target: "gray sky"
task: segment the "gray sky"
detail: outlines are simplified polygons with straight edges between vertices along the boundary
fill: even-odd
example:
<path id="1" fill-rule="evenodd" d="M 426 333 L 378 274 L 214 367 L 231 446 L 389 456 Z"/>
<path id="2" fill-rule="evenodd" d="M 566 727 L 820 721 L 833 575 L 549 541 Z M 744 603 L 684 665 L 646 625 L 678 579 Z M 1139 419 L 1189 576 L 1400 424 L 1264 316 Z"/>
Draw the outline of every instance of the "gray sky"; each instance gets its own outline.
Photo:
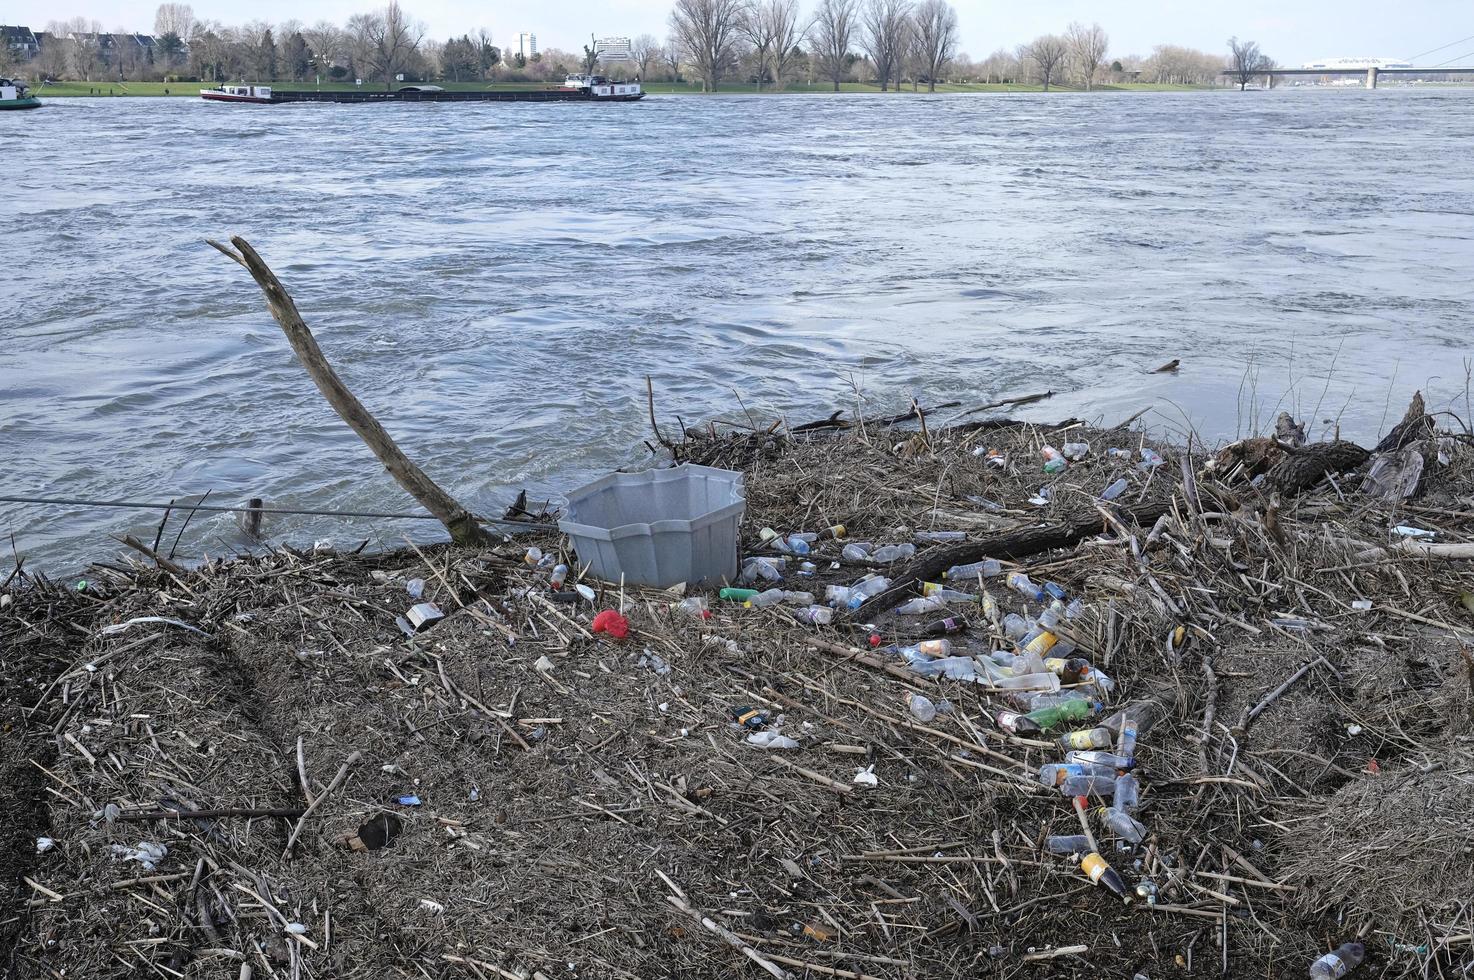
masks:
<path id="1" fill-rule="evenodd" d="M 1111 55 L 1148 54 L 1155 44 L 1175 43 L 1219 52 L 1231 34 L 1258 40 L 1265 53 L 1287 66 L 1320 57 L 1359 56 L 1407 58 L 1474 34 L 1474 0 L 1237 0 L 1231 3 L 1193 0 L 953 0 L 959 13 L 963 51 L 980 58 L 1000 46 L 1010 48 L 1042 33 L 1062 30 L 1071 20 L 1098 21 L 1111 36 Z M 523 30 L 537 33 L 540 46 L 575 50 L 590 33 L 666 36 L 670 0 L 562 0 L 503 0 L 495 5 L 468 0 L 400 0 L 437 40 L 486 26 L 499 44 Z M 313 21 L 324 18 L 342 22 L 352 13 L 374 8 L 375 0 L 192 0 L 196 16 L 233 23 L 248 19 Z M 29 9 L 30 26 L 40 29 L 45 20 L 79 15 L 100 20 L 106 29 L 125 27 L 151 31 L 156 0 L 48 0 Z M 1474 40 L 1465 41 L 1417 60 L 1430 66 L 1467 53 L 1458 63 L 1474 66 Z M 815 0 L 800 0 L 807 12 Z M 26 22 L 15 10 L 7 17 Z"/>

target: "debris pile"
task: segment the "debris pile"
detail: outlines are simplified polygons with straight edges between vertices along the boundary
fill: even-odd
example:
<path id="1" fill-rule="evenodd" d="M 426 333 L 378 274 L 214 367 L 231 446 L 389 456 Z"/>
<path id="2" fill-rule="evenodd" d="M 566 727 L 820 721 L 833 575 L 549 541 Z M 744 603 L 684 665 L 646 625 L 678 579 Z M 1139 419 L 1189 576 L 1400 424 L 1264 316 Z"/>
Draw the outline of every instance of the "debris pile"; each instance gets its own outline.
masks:
<path id="1" fill-rule="evenodd" d="M 558 536 L 541 527 L 515 544 L 359 556 L 287 550 L 188 570 L 142 563 L 94 565 L 81 583 L 13 574 L 0 592 L 1 790 L 7 795 L 0 936 L 14 976 L 568 977 L 1257 976 L 1457 976 L 1474 964 L 1474 584 L 1474 451 L 1467 436 L 1435 428 L 1419 403 L 1374 453 L 1341 442 L 1308 443 L 1295 423 L 1216 453 L 1174 446 L 1125 430 L 996 421 L 937 427 L 922 410 L 865 424 L 688 429 L 677 459 L 744 469 L 748 497 L 738 581 L 700 591 L 635 589 L 589 579 Z"/>

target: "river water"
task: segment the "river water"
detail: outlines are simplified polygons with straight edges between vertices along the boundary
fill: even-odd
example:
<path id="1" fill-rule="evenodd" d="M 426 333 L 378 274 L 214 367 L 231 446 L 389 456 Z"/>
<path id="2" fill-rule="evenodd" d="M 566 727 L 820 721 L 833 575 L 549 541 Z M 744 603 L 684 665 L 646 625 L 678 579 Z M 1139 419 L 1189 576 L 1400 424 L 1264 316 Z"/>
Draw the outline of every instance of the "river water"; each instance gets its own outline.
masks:
<path id="1" fill-rule="evenodd" d="M 340 373 L 428 472 L 485 513 L 498 513 L 517 487 L 552 493 L 646 455 L 645 375 L 652 375 L 663 419 L 742 418 L 734 391 L 752 413 L 807 421 L 864 398 L 877 411 L 955 399 L 970 404 L 1049 388 L 1059 395 L 1015 414 L 1045 420 L 1076 414 L 1114 422 L 1150 404 L 1149 425 L 1231 438 L 1288 406 L 1366 442 L 1397 418 L 1413 388 L 1463 414 L 1474 290 L 1474 91 L 1385 90 L 1235 93 L 859 97 L 655 97 L 635 105 L 219 106 L 190 100 L 58 99 L 38 113 L 0 113 L 0 460 L 0 493 L 145 500 L 203 494 L 233 504 L 255 495 L 282 506 L 377 510 L 414 509 L 307 380 L 246 273 L 203 242 L 243 234 L 276 269 Z M 118 551 L 106 535 L 152 530 L 152 514 L 0 503 L 0 531 L 39 567 L 63 570 Z M 438 524 L 288 518 L 268 525 L 279 541 L 395 544 L 403 532 L 434 540 Z M 245 545 L 228 516 L 198 517 L 184 552 L 226 554 Z M 1145 373 L 1175 356 L 1184 364 L 1175 376 Z"/>

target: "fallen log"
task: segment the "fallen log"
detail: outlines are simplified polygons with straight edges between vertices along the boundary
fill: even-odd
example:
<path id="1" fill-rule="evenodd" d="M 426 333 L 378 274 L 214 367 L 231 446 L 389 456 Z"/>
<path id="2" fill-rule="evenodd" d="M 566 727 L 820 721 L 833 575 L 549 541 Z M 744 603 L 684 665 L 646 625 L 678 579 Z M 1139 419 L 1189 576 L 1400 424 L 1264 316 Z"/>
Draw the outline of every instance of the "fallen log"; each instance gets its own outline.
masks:
<path id="1" fill-rule="evenodd" d="M 1017 560 L 1047 551 L 1072 546 L 1101 529 L 1102 522 L 1097 516 L 1066 524 L 1058 524 L 1001 533 L 986 538 L 928 550 L 904 566 L 893 576 L 891 587 L 868 600 L 857 610 L 848 614 L 850 620 L 866 620 L 919 593 L 920 583 L 937 580 L 947 568 L 988 558 Z M 1148 525 L 1170 510 L 1170 501 L 1156 501 L 1121 508 L 1117 511 L 1123 522 L 1129 520 L 1141 525 Z"/>

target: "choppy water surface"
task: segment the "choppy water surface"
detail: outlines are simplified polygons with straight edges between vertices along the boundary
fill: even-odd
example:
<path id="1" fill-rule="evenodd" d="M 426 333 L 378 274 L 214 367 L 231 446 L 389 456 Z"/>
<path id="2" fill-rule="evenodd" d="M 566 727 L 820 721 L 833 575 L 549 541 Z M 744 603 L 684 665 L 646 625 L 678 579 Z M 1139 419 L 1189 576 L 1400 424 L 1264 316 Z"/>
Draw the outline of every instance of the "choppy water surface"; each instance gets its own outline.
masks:
<path id="1" fill-rule="evenodd" d="M 1474 289 L 1474 92 L 1367 92 L 910 97 L 652 98 L 638 105 L 223 106 L 180 100 L 56 100 L 41 112 L 0 114 L 0 447 L 5 465 L 0 492 L 157 500 L 209 490 L 224 503 L 259 495 L 277 504 L 381 510 L 413 508 L 308 382 L 247 275 L 202 240 L 242 233 L 282 276 L 337 369 L 427 470 L 490 514 L 519 486 L 555 491 L 644 454 L 644 375 L 652 374 L 661 410 L 692 421 L 735 412 L 734 388 L 751 409 L 806 420 L 854 403 L 853 383 L 880 409 L 959 398 L 971 404 L 1048 387 L 1062 394 L 1019 414 L 1042 419 L 1077 413 L 1114 421 L 1152 403 L 1151 423 L 1229 437 L 1286 403 L 1371 440 L 1416 385 L 1462 413 Z M 41 566 L 62 569 L 115 550 L 105 534 L 152 527 L 152 515 L 0 504 L 0 528 Z M 288 519 L 273 525 L 287 539 L 394 542 L 404 526 Z M 199 518 L 192 554 L 243 546 L 228 517 Z M 1184 360 L 1176 377 L 1142 373 L 1173 356 Z"/>

